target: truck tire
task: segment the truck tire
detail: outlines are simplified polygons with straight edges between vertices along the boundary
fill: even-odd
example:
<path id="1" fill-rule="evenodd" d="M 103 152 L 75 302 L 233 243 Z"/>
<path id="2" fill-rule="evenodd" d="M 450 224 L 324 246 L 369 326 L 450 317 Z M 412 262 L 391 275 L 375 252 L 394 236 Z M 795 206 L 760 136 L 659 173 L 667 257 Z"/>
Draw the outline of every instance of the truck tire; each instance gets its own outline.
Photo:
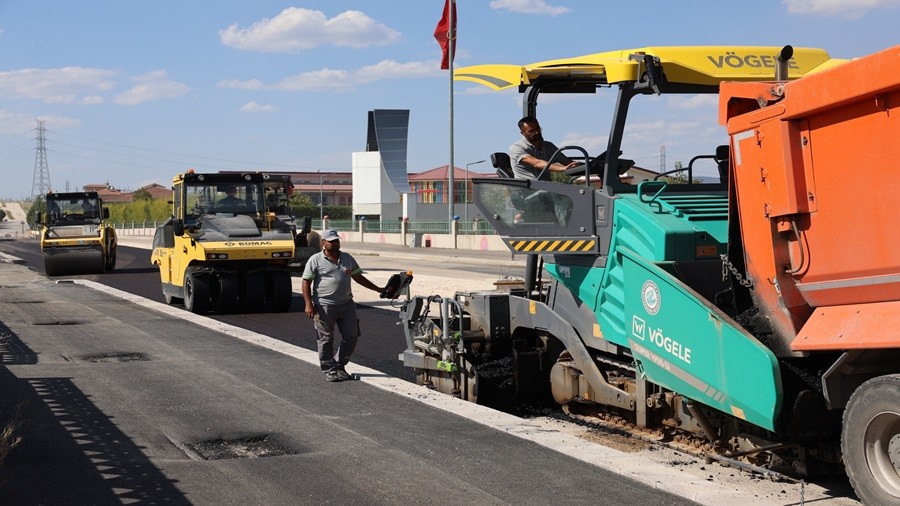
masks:
<path id="1" fill-rule="evenodd" d="M 855 491 L 864 504 L 900 504 L 900 375 L 886 375 L 866 381 L 852 394 L 844 411 L 841 444 L 846 472 Z"/>
<path id="2" fill-rule="evenodd" d="M 289 272 L 285 271 L 273 271 L 271 274 L 271 290 L 269 295 L 270 307 L 272 312 L 286 312 L 289 310 L 293 293 L 291 280 Z"/>
<path id="3" fill-rule="evenodd" d="M 196 314 L 204 314 L 208 311 L 210 304 L 210 286 L 209 277 L 203 273 L 194 273 L 189 270 L 185 275 L 184 284 L 184 305 L 187 310 Z"/>
<path id="4" fill-rule="evenodd" d="M 246 274 L 240 295 L 241 303 L 241 308 L 243 312 L 259 312 L 265 307 L 266 285 L 265 274 L 261 272 L 251 272 Z"/>
<path id="5" fill-rule="evenodd" d="M 213 297 L 216 313 L 221 314 L 226 314 L 233 313 L 238 307 L 238 296 L 239 292 L 237 275 L 233 273 L 219 273 L 218 278 L 218 285 Z"/>

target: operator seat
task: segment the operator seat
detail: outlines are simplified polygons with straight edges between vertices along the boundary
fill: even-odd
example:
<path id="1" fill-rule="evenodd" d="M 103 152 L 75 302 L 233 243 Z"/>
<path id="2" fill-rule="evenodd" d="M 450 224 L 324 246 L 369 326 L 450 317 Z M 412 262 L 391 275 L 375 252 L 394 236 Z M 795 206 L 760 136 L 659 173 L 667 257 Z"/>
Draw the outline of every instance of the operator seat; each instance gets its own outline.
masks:
<path id="1" fill-rule="evenodd" d="M 509 154 L 502 152 L 491 153 L 490 158 L 492 165 L 496 170 L 498 176 L 502 178 L 514 178 L 514 174 L 511 167 L 511 163 Z"/>
<path id="2" fill-rule="evenodd" d="M 720 178 L 720 183 L 727 184 L 728 182 L 729 166 L 730 150 L 729 145 L 721 145 L 716 148 L 715 158 Z"/>

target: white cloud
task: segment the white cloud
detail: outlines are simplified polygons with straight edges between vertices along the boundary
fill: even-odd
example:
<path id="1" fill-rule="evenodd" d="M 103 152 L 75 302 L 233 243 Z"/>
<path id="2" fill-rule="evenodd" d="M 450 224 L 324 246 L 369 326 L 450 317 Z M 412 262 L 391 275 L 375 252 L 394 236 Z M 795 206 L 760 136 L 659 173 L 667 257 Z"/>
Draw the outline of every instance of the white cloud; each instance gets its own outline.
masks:
<path id="1" fill-rule="evenodd" d="M 245 104 L 239 109 L 243 112 L 255 113 L 262 112 L 274 112 L 278 110 L 277 108 L 271 105 L 260 104 L 254 101 Z"/>
<path id="2" fill-rule="evenodd" d="M 48 103 L 79 104 L 95 104 L 103 101 L 96 93 L 112 89 L 115 85 L 116 71 L 93 68 L 75 67 L 65 67 L 53 69 L 43 69 L 31 68 L 0 72 L 0 95 L 10 96 L 20 98 L 38 100 Z"/>
<path id="3" fill-rule="evenodd" d="M 492 0 L 489 5 L 492 9 L 499 10 L 507 10 L 511 12 L 530 14 L 538 14 L 554 16 L 571 12 L 571 9 L 564 7 L 558 7 L 549 5 L 543 0 Z"/>
<path id="4" fill-rule="evenodd" d="M 360 80 L 367 81 L 375 81 L 385 79 L 404 78 L 433 77 L 447 72 L 441 72 L 438 60 L 428 61 L 422 61 L 402 63 L 391 60 L 384 60 L 379 63 L 361 68 L 356 73 Z"/>
<path id="5" fill-rule="evenodd" d="M 0 109 L 0 134 L 17 135 L 27 131 L 35 127 L 35 117 L 31 115 L 23 113 L 18 113 Z"/>
<path id="6" fill-rule="evenodd" d="M 338 91 L 352 89 L 356 83 L 352 73 L 344 70 L 333 70 L 328 68 L 324 69 L 288 76 L 277 83 L 267 87 L 268 89 L 284 91 Z"/>
<path id="7" fill-rule="evenodd" d="M 588 151 L 589 156 L 596 156 L 605 150 L 608 143 L 608 134 L 597 135 L 574 133 L 568 133 L 558 144 L 558 146 L 578 146 L 582 147 Z M 570 150 L 565 153 L 571 157 L 584 156 L 577 151 Z"/>
<path id="8" fill-rule="evenodd" d="M 82 124 L 81 120 L 62 116 L 46 115 L 40 115 L 36 118 L 45 121 L 46 128 L 63 128 L 79 126 Z"/>
<path id="9" fill-rule="evenodd" d="M 116 104 L 125 105 L 136 105 L 151 100 L 179 97 L 189 92 L 190 88 L 185 84 L 169 79 L 165 70 L 156 70 L 132 79 L 136 84 L 131 88 L 115 96 L 114 100 Z"/>
<path id="10" fill-rule="evenodd" d="M 796 14 L 805 14 L 812 13 L 830 16 L 845 15 L 851 19 L 855 19 L 860 17 L 870 10 L 883 8 L 900 6 L 900 0 L 782 0 L 789 13 Z"/>
<path id="11" fill-rule="evenodd" d="M 63 128 L 81 125 L 80 120 L 61 116 L 53 116 L 47 115 L 35 116 L 30 114 L 13 112 L 6 110 L 0 109 L 0 134 L 17 135 L 35 128 L 35 119 L 45 120 L 47 128 Z"/>
<path id="12" fill-rule="evenodd" d="M 257 79 L 243 81 L 234 79 L 224 80 L 218 83 L 216 87 L 235 89 L 254 90 L 301 91 L 346 91 L 353 90 L 359 84 L 388 79 L 404 79 L 441 76 L 438 60 L 400 63 L 393 60 L 384 60 L 378 63 L 355 70 L 323 69 L 307 72 L 286 77 L 276 83 L 270 84 L 263 83 Z"/>
<path id="13" fill-rule="evenodd" d="M 400 33 L 370 18 L 362 12 L 353 10 L 346 11 L 330 19 L 321 11 L 294 7 L 289 7 L 273 18 L 265 18 L 254 23 L 248 28 L 239 28 L 236 23 L 219 32 L 222 44 L 240 49 L 267 52 L 295 53 L 304 50 L 326 45 L 360 48 L 375 45 L 388 45 L 400 39 Z"/>
<path id="14" fill-rule="evenodd" d="M 677 110 L 698 109 L 706 111 L 718 111 L 719 98 L 718 94 L 708 94 L 682 95 L 674 94 L 668 97 L 668 108 Z"/>
<path id="15" fill-rule="evenodd" d="M 240 89 L 252 91 L 257 90 L 263 90 L 267 86 L 257 79 L 253 79 L 245 81 L 235 79 L 223 80 L 217 84 L 217 87 L 233 89 Z"/>

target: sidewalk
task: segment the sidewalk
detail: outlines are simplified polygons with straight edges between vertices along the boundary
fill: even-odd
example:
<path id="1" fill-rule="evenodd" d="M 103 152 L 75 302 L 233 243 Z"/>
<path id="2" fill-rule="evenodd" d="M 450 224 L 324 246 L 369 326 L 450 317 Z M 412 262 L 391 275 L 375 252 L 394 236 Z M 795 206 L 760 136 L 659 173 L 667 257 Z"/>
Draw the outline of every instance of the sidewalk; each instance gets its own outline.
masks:
<path id="1" fill-rule="evenodd" d="M 453 260 L 466 263 L 490 265 L 494 265 L 503 262 L 507 263 L 511 261 L 524 267 L 527 255 L 514 255 L 510 252 L 469 250 L 465 249 L 428 248 L 420 247 L 415 248 L 386 244 L 363 243 L 345 242 L 342 246 L 347 251 L 356 255 L 370 255 L 389 256 L 397 258 L 430 259 L 437 261 Z"/>
<path id="2" fill-rule="evenodd" d="M 513 256 L 511 252 L 437 248 L 429 247 L 410 247 L 392 244 L 342 241 L 342 248 L 353 255 L 373 255 L 385 257 L 419 259 L 442 261 L 452 260 L 464 263 L 487 265 L 494 265 L 501 263 L 520 265 L 524 268 L 527 255 L 517 255 Z M 151 249 L 152 236 L 118 236 L 119 244 L 124 246 Z"/>

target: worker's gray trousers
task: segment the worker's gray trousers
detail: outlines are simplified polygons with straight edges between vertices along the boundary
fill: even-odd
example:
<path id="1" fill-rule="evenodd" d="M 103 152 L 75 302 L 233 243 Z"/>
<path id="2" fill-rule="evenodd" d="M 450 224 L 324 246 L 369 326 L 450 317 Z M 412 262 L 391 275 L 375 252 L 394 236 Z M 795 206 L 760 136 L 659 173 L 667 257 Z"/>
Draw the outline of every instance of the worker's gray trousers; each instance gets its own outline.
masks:
<path id="1" fill-rule="evenodd" d="M 318 335 L 317 342 L 319 360 L 322 371 L 328 371 L 347 364 L 356 346 L 359 333 L 359 322 L 357 314 L 355 301 L 351 300 L 347 303 L 336 305 L 315 305 L 317 315 L 314 320 L 314 325 Z M 341 337 L 336 353 L 334 348 L 335 334 L 335 326 L 339 329 Z"/>

